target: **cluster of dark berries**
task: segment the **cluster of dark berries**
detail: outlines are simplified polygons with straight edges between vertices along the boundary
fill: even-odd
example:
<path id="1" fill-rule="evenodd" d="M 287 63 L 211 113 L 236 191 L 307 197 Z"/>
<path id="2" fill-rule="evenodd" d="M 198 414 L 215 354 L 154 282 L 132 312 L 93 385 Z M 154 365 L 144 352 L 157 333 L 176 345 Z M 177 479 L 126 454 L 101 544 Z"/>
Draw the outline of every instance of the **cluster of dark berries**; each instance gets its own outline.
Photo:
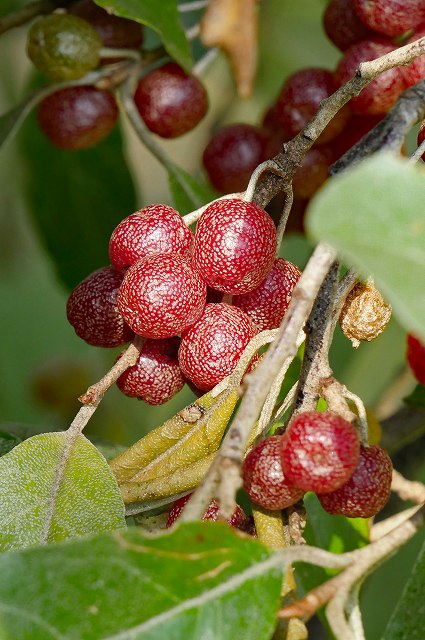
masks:
<path id="1" fill-rule="evenodd" d="M 101 48 L 122 49 L 139 49 L 143 41 L 142 28 L 138 23 L 109 14 L 90 0 L 79 0 L 70 6 L 67 13 L 54 13 L 35 22 L 29 33 L 27 47 L 28 55 L 40 71 L 56 82 L 78 79 L 101 64 L 116 62 L 117 58 L 101 58 Z M 54 145 L 64 149 L 83 149 L 93 146 L 108 135 L 116 123 L 119 112 L 115 98 L 112 92 L 88 84 L 60 89 L 52 93 L 42 100 L 38 113 L 39 126 Z M 149 129 L 161 137 L 170 138 L 180 136 L 194 128 L 206 114 L 208 107 L 208 98 L 205 89 L 195 76 L 188 74 L 176 63 L 170 62 L 152 70 L 142 77 L 137 86 L 134 97 L 136 107 Z"/>
<path id="2" fill-rule="evenodd" d="M 324 28 L 329 39 L 344 53 L 335 70 L 317 67 L 301 69 L 285 79 L 276 99 L 266 112 L 259 126 L 240 123 L 227 125 L 214 133 L 203 153 L 203 165 L 213 186 L 221 193 L 240 192 L 246 188 L 250 175 L 259 164 L 280 152 L 283 144 L 298 134 L 318 110 L 320 104 L 353 76 L 361 62 L 369 61 L 395 50 L 398 46 L 422 37 L 425 32 L 425 0 L 420 0 L 330 0 L 323 15 Z M 376 78 L 343 108 L 336 115 L 307 154 L 294 177 L 293 186 L 295 200 L 290 221 L 297 228 L 295 217 L 301 219 L 308 201 L 327 178 L 330 166 L 379 122 L 405 89 L 425 78 L 425 55 L 408 65 L 394 68 Z"/>
<path id="3" fill-rule="evenodd" d="M 210 204 L 199 219 L 194 235 L 177 212 L 167 205 L 151 205 L 126 217 L 113 231 L 109 246 L 111 265 L 95 271 L 75 288 L 67 302 L 67 315 L 78 336 L 94 346 L 115 347 L 130 341 L 134 333 L 147 339 L 136 365 L 128 369 L 118 380 L 118 386 L 127 395 L 142 399 L 151 404 L 161 404 L 178 392 L 186 380 L 197 393 L 208 391 L 233 371 L 244 349 L 257 332 L 279 326 L 289 305 L 293 289 L 300 275 L 298 268 L 282 258 L 275 258 L 277 241 L 275 225 L 269 215 L 255 204 L 237 199 L 223 199 Z"/>
<path id="4" fill-rule="evenodd" d="M 311 411 L 299 414 L 291 420 L 284 435 L 271 436 L 263 440 L 249 452 L 245 459 L 242 471 L 244 488 L 254 502 L 269 510 L 279 510 L 295 504 L 308 490 L 316 493 L 324 509 L 331 514 L 349 517 L 372 517 L 386 504 L 390 495 L 392 464 L 388 454 L 378 446 L 361 446 L 356 429 L 352 424 L 334 413 Z"/>

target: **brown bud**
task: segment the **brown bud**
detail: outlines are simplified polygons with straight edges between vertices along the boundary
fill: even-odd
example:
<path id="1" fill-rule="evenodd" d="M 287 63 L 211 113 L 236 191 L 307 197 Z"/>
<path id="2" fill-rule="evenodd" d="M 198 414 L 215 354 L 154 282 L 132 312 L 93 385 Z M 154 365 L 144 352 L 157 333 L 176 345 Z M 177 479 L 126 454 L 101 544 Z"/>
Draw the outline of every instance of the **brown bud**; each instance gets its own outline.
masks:
<path id="1" fill-rule="evenodd" d="M 372 279 L 368 279 L 365 283 L 359 282 L 355 285 L 348 295 L 341 312 L 340 319 L 340 326 L 345 336 L 351 340 L 353 347 L 357 348 L 361 341 L 371 341 L 382 333 L 391 318 L 391 306 L 385 302 L 380 293 L 375 287 Z"/>

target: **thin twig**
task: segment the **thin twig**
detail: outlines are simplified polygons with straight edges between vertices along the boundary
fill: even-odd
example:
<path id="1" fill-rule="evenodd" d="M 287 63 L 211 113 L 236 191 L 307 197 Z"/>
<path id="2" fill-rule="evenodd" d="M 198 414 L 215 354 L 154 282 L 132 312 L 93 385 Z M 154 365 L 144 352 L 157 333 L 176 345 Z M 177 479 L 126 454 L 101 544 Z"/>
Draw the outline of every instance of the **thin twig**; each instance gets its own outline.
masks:
<path id="1" fill-rule="evenodd" d="M 391 490 L 396 493 L 403 500 L 415 502 L 420 505 L 425 502 L 425 484 L 418 481 L 412 481 L 405 478 L 401 473 L 394 469 L 392 477 Z"/>

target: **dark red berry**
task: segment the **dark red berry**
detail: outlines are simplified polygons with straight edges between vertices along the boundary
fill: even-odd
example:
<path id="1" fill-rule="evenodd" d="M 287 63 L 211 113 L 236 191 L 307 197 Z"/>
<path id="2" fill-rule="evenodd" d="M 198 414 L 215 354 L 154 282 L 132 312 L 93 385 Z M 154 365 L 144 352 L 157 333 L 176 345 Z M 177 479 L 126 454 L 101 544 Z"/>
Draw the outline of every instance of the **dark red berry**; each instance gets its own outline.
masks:
<path id="1" fill-rule="evenodd" d="M 55 146 L 65 149 L 84 149 L 95 145 L 108 135 L 116 123 L 119 112 L 115 99 L 109 91 L 97 89 L 91 85 L 65 88 L 51 94 L 42 100 L 38 112 L 38 122 L 41 129 Z"/>
<path id="2" fill-rule="evenodd" d="M 378 446 L 360 447 L 360 455 L 358 463 L 350 479 L 335 491 L 324 494 L 319 494 L 318 497 L 324 509 L 331 514 L 354 518 L 355 517 L 368 518 L 373 516 L 380 511 L 387 502 L 391 494 L 392 462 L 386 451 Z"/>
<path id="3" fill-rule="evenodd" d="M 264 280 L 257 288 L 252 291 L 242 295 L 237 295 L 233 297 L 232 304 L 243 310 L 251 319 L 259 331 L 276 328 L 279 326 L 285 314 L 292 296 L 292 292 L 301 274 L 300 270 L 294 264 L 281 258 L 277 258 L 274 262 L 273 267 Z"/>
<path id="4" fill-rule="evenodd" d="M 310 199 L 328 177 L 329 173 L 329 169 L 333 160 L 332 152 L 329 148 L 320 146 L 312 148 L 308 150 L 301 164 L 298 168 L 293 178 L 292 185 L 295 199 Z"/>
<path id="5" fill-rule="evenodd" d="M 358 463 L 360 446 L 358 435 L 353 425 L 339 416 L 328 411 L 324 412 L 311 411 L 298 414 L 290 423 L 283 437 L 281 450 L 283 470 L 289 481 L 306 491 L 313 491 L 319 493 L 325 493 L 336 490 L 349 479 Z"/>
<path id="6" fill-rule="evenodd" d="M 225 126 L 213 134 L 203 153 L 203 164 L 212 185 L 221 193 L 235 193 L 244 191 L 255 168 L 267 158 L 266 149 L 268 138 L 262 129 L 252 125 L 239 123 Z"/>
<path id="7" fill-rule="evenodd" d="M 297 502 L 304 495 L 304 491 L 290 483 L 283 472 L 280 458 L 281 442 L 282 436 L 272 436 L 263 440 L 250 451 L 244 461 L 242 468 L 243 487 L 253 501 L 268 510 L 276 510 L 283 509 Z"/>
<path id="8" fill-rule="evenodd" d="M 188 494 L 175 502 L 169 513 L 166 525 L 167 529 L 172 526 L 180 515 L 185 505 L 188 501 L 192 494 Z M 236 505 L 235 511 L 227 522 L 234 527 L 246 531 L 249 525 L 249 520 L 239 505 Z M 217 521 L 219 508 L 217 501 L 213 499 L 210 503 L 202 518 L 204 520 Z"/>
<path id="9" fill-rule="evenodd" d="M 202 313 L 206 302 L 206 286 L 195 269 L 191 265 L 187 259 L 178 254 L 154 254 L 140 259 L 133 265 L 127 271 L 119 291 L 117 302 L 118 308 L 124 319 L 135 332 L 142 336 L 155 339 L 175 336 L 198 319 Z"/>
<path id="10" fill-rule="evenodd" d="M 334 45 L 342 51 L 344 51 L 349 47 L 357 42 L 373 36 L 373 32 L 361 21 L 355 9 L 353 0 L 331 0 L 325 10 L 323 17 L 323 23 L 324 29 L 328 37 Z"/>
<path id="11" fill-rule="evenodd" d="M 195 234 L 193 262 L 209 286 L 225 293 L 236 294 L 245 293 L 254 289 L 263 281 L 273 264 L 277 244 L 276 229 L 272 219 L 265 211 L 253 203 L 235 199 L 225 199 L 211 203 L 198 222 Z"/>
<path id="12" fill-rule="evenodd" d="M 381 74 L 367 85 L 358 96 L 350 100 L 350 106 L 354 112 L 363 115 L 386 113 L 394 104 L 406 86 L 405 73 L 400 67 L 396 67 Z M 343 85 L 354 76 L 361 62 L 373 60 L 396 49 L 390 41 L 384 38 L 374 38 L 369 40 L 364 40 L 353 45 L 346 51 L 344 56 L 338 64 L 335 76 L 338 84 Z"/>
<path id="13" fill-rule="evenodd" d="M 341 134 L 329 144 L 335 159 L 339 159 L 343 155 L 360 140 L 381 121 L 384 116 L 383 114 L 364 116 L 353 114 L 350 119 L 347 125 Z"/>
<path id="14" fill-rule="evenodd" d="M 217 304 L 207 304 L 201 317 L 191 326 L 183 332 L 178 356 L 181 369 L 187 378 L 199 389 L 208 390 L 212 388 L 233 371 L 242 353 L 246 346 L 257 332 L 248 316 L 242 310 L 223 303 Z"/>
<path id="15" fill-rule="evenodd" d="M 76 15 L 90 23 L 94 28 L 100 37 L 104 47 L 115 48 L 139 48 L 143 40 L 143 33 L 141 25 L 137 22 L 116 16 L 109 13 L 90 0 L 78 0 L 68 9 L 69 13 Z"/>
<path id="16" fill-rule="evenodd" d="M 115 229 L 112 234 L 109 245 L 109 254 L 112 264 L 118 268 L 127 268 L 141 258 L 154 253 L 177 253 L 185 255 L 193 241 L 192 233 L 176 210 L 169 206 L 160 204 L 155 204 L 146 207 L 126 217 Z"/>
<path id="17" fill-rule="evenodd" d="M 276 103 L 277 115 L 284 131 L 293 136 L 300 132 L 316 113 L 322 101 L 332 95 L 337 88 L 332 72 L 321 68 L 307 68 L 296 72 L 286 79 Z M 350 115 L 349 107 L 343 107 L 327 126 L 318 139 L 319 144 L 325 143 L 332 139 L 342 131 Z"/>
<path id="18" fill-rule="evenodd" d="M 407 335 L 407 359 L 410 367 L 414 375 L 420 384 L 425 385 L 425 344 L 424 344 L 411 334 Z"/>
<path id="19" fill-rule="evenodd" d="M 91 274 L 73 290 L 67 302 L 66 312 L 68 320 L 73 327 L 77 335 L 91 345 L 103 347 L 116 347 L 130 341 L 134 335 L 123 319 L 117 308 L 117 299 L 118 291 L 123 279 L 123 275 L 113 267 L 108 266 L 98 269 Z"/>
<path id="20" fill-rule="evenodd" d="M 186 74 L 182 68 L 174 62 L 170 62 L 147 73 L 138 83 L 134 97 L 137 108 L 141 116 L 150 130 L 160 136 L 166 138 L 175 138 L 193 129 L 204 117 L 208 109 L 208 96 L 203 86 L 195 76 Z"/>
<path id="21" fill-rule="evenodd" d="M 135 365 L 128 368 L 117 380 L 117 386 L 124 394 L 130 397 L 135 397 L 151 405 L 159 405 L 166 402 L 183 388 L 185 379 L 180 369 L 177 356 L 180 339 L 175 337 L 159 340 L 147 340 L 141 352 Z"/>
<path id="22" fill-rule="evenodd" d="M 416 27 L 425 19 L 425 3 L 421 0 L 354 0 L 354 6 L 362 22 L 370 28 L 380 33 L 390 36 L 395 36 Z"/>

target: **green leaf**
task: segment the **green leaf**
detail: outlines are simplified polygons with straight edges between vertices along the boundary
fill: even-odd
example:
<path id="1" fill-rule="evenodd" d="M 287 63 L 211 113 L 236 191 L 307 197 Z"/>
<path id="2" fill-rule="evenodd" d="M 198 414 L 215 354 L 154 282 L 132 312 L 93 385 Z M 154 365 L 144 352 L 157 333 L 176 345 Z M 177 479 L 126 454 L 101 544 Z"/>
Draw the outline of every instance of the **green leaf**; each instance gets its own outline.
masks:
<path id="1" fill-rule="evenodd" d="M 425 598 L 424 599 L 425 587 L 425 544 L 424 544 L 411 573 L 402 595 L 384 633 L 382 640 L 423 640 L 424 634 Z"/>
<path id="2" fill-rule="evenodd" d="M 64 640 L 113 640 L 180 640 L 186 638 L 193 640 L 221 639 L 232 640 L 267 640 L 271 637 L 280 600 L 282 572 L 278 556 L 255 540 L 238 536 L 225 523 L 203 523 L 182 524 L 175 532 L 159 537 L 144 536 L 139 530 L 132 528 L 122 533 L 105 534 L 90 539 L 32 549 L 0 556 L 0 627 L 3 638 L 42 640 L 57 638 Z"/>
<path id="3" fill-rule="evenodd" d="M 425 386 L 418 384 L 410 395 L 404 398 L 404 403 L 410 406 L 420 409 L 425 409 Z"/>
<path id="4" fill-rule="evenodd" d="M 134 20 L 150 27 L 156 31 L 161 39 L 165 48 L 171 57 L 175 59 L 186 71 L 190 70 L 192 62 L 190 48 L 183 29 L 179 19 L 176 0 L 134 0 L 95 0 L 96 4 L 119 16 Z"/>
<path id="5" fill-rule="evenodd" d="M 53 260 L 59 277 L 71 289 L 94 270 L 109 263 L 108 248 L 110 235 L 118 223 L 137 208 L 134 187 L 123 155 L 121 135 L 117 127 L 104 141 L 92 148 L 80 151 L 61 150 L 53 147 L 38 129 L 34 117 L 30 117 L 23 127 L 20 138 L 23 155 L 26 161 L 26 197 L 38 232 Z"/>
<path id="6" fill-rule="evenodd" d="M 425 339 L 425 297 L 422 293 L 425 287 L 425 219 L 423 213 L 423 203 L 425 199 L 425 178 L 423 170 L 411 165 L 405 160 L 387 152 L 381 152 L 366 160 L 347 172 L 330 180 L 312 201 L 307 217 L 307 228 L 316 240 L 326 241 L 338 250 L 344 260 L 364 277 L 371 274 L 375 279 L 377 286 L 392 305 L 396 315 L 404 327 Z"/>
<path id="7" fill-rule="evenodd" d="M 22 442 L 21 438 L 15 435 L 2 430 L 0 430 L 0 457 L 11 451 L 14 447 Z"/>
<path id="8" fill-rule="evenodd" d="M 48 542 L 56 542 L 81 535 L 125 527 L 124 507 L 116 481 L 106 461 L 97 449 L 81 434 L 74 436 L 69 431 L 37 435 L 18 445 L 0 459 L 0 550 L 15 549 Z"/>
<path id="9" fill-rule="evenodd" d="M 218 194 L 209 186 L 193 177 L 188 173 L 179 167 L 175 166 L 168 174 L 169 185 L 173 206 L 182 214 L 186 214 L 199 208 L 217 198 Z"/>

